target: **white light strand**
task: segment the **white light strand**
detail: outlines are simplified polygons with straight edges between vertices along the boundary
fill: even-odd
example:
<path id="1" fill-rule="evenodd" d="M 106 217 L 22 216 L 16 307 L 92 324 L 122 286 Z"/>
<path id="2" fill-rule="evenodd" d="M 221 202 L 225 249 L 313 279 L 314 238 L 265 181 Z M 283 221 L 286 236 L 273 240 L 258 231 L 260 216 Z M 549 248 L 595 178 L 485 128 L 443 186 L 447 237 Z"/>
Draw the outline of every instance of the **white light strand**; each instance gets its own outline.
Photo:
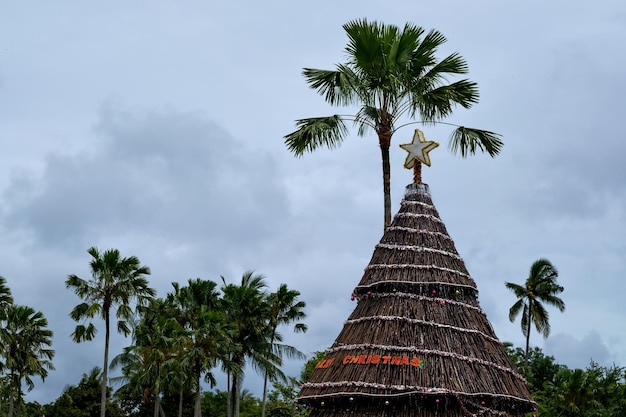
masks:
<path id="1" fill-rule="evenodd" d="M 424 301 L 435 302 L 442 305 L 449 304 L 459 306 L 473 310 L 478 312 L 486 316 L 486 313 L 479 307 L 469 304 L 450 299 L 432 296 L 428 296 L 411 293 L 399 292 L 393 293 L 374 293 L 358 297 L 361 299 L 368 298 L 378 298 L 395 297 L 415 299 L 420 301 Z"/>
<path id="2" fill-rule="evenodd" d="M 385 230 L 390 231 L 405 231 L 411 233 L 421 233 L 441 237 L 447 240 L 452 241 L 451 237 L 444 233 L 422 229 L 418 229 L 409 227 L 399 226 L 390 226 Z"/>
<path id="3" fill-rule="evenodd" d="M 400 395 L 421 394 L 443 395 L 448 394 L 457 396 L 478 397 L 493 397 L 511 399 L 519 401 L 533 406 L 534 402 L 524 398 L 506 394 L 482 392 L 470 393 L 451 390 L 443 388 L 435 388 L 418 386 L 404 385 L 390 385 L 373 383 L 358 381 L 338 381 L 336 382 L 310 383 L 309 382 L 302 384 L 302 388 L 318 388 L 341 387 L 359 387 L 374 388 L 384 390 L 405 391 Z M 355 394 L 353 392 L 347 391 L 327 394 L 304 396 L 298 397 L 299 401 L 303 399 L 311 399 Z M 359 395 L 376 397 L 381 396 L 389 396 L 389 394 L 379 394 L 359 392 Z"/>
<path id="4" fill-rule="evenodd" d="M 399 203 L 401 207 L 411 205 L 417 205 L 428 208 L 433 209 L 435 209 L 434 205 L 418 201 L 412 200 L 403 200 Z"/>
<path id="5" fill-rule="evenodd" d="M 497 364 L 493 362 L 473 357 L 466 356 L 451 352 L 418 348 L 414 346 L 399 346 L 368 344 L 353 344 L 351 345 L 343 345 L 327 349 L 326 353 L 328 354 L 340 351 L 369 349 L 370 350 L 377 350 L 414 353 L 426 355 L 434 355 L 461 360 L 472 363 L 477 363 L 485 366 L 492 367 L 511 374 L 513 376 L 521 381 L 526 382 L 523 376 L 514 370 L 510 368 Z"/>
<path id="6" fill-rule="evenodd" d="M 458 260 L 462 261 L 462 258 L 457 254 L 452 252 L 431 248 L 421 246 L 411 245 L 400 245 L 380 243 L 376 245 L 376 248 L 380 248 L 396 250 L 403 251 L 426 252 L 436 253 L 442 255 L 451 257 Z"/>
<path id="7" fill-rule="evenodd" d="M 427 214 L 405 212 L 403 213 L 398 213 L 394 216 L 394 220 L 396 218 L 426 218 L 435 222 L 443 224 L 442 220 L 435 216 Z"/>
<path id="8" fill-rule="evenodd" d="M 346 321 L 345 324 L 351 324 L 369 321 L 379 320 L 384 321 L 404 321 L 413 324 L 420 324 L 449 329 L 465 333 L 479 334 L 485 338 L 498 344 L 502 344 L 500 340 L 491 336 L 490 336 L 483 332 L 475 329 L 470 329 L 449 325 L 418 319 L 414 319 L 398 316 L 384 316 L 370 316 Z"/>
<path id="9" fill-rule="evenodd" d="M 378 285 L 385 284 L 409 284 L 414 286 L 418 285 L 422 285 L 426 286 L 435 285 L 456 287 L 460 287 L 472 290 L 478 292 L 478 290 L 475 286 L 451 282 L 435 281 L 418 281 L 396 280 L 384 280 L 371 283 L 367 285 L 359 285 L 354 289 L 364 289 L 374 287 Z"/>
<path id="10" fill-rule="evenodd" d="M 432 265 L 401 264 L 369 264 L 364 270 L 375 269 L 434 269 L 442 271 L 447 272 L 453 273 L 471 279 L 470 275 L 460 271 L 449 268 Z"/>

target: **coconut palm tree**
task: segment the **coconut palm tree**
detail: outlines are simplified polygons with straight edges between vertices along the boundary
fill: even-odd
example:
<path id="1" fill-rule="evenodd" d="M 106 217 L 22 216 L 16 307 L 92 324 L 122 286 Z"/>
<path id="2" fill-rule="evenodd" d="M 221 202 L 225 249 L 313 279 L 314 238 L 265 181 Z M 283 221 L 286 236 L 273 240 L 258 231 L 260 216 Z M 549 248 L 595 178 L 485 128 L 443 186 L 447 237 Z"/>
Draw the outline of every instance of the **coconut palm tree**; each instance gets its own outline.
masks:
<path id="1" fill-rule="evenodd" d="M 230 347 L 228 331 L 229 327 L 222 314 L 219 310 L 220 297 L 216 282 L 198 279 L 189 279 L 187 286 L 180 287 L 178 283 L 173 283 L 174 291 L 168 295 L 168 299 L 176 306 L 177 312 L 175 316 L 183 330 L 176 346 L 179 353 L 175 366 L 179 371 L 187 368 L 194 379 L 195 395 L 194 417 L 201 417 L 201 378 L 204 374 L 204 380 L 212 385 L 216 382 L 211 370 L 216 366 L 218 361 Z M 179 378 L 179 387 L 183 388 L 184 379 Z"/>
<path id="2" fill-rule="evenodd" d="M 359 106 L 355 115 L 337 115 L 300 119 L 296 121 L 297 130 L 285 136 L 285 144 L 297 157 L 323 146 L 333 149 L 342 143 L 348 132 L 347 122 L 353 122 L 357 128 L 357 135 L 362 136 L 370 129 L 376 132 L 382 156 L 385 228 L 391 221 L 390 173 L 389 150 L 393 133 L 410 122 L 415 123 L 431 124 L 440 122 L 451 114 L 455 104 L 467 108 L 478 102 L 477 84 L 466 79 L 447 84 L 448 77 L 469 72 L 464 59 L 457 53 L 452 53 L 440 61 L 435 57 L 438 48 L 448 40 L 439 32 L 431 29 L 426 35 L 423 28 L 408 23 L 402 28 L 363 19 L 349 22 L 342 26 L 350 39 L 346 48 L 347 62 L 338 64 L 334 70 L 304 68 L 303 74 L 309 86 L 317 91 L 332 106 Z M 453 153 L 459 152 L 462 157 L 481 151 L 487 152 L 492 157 L 498 154 L 503 144 L 496 133 L 488 131 L 458 126 L 450 138 L 450 148 Z M 421 163 L 417 161 L 416 172 L 421 169 Z M 403 124 L 399 124 L 404 117 L 408 121 Z"/>
<path id="3" fill-rule="evenodd" d="M 242 385 L 246 363 L 250 362 L 255 368 L 263 372 L 267 372 L 273 377 L 284 378 L 284 374 L 280 371 L 281 359 L 270 342 L 271 328 L 269 324 L 269 306 L 265 290 L 267 286 L 262 276 L 249 271 L 243 274 L 240 284 L 226 284 L 224 277 L 221 278 L 224 283 L 222 290 L 222 303 L 227 322 L 233 326 L 231 337 L 233 344 L 231 349 L 221 361 L 227 366 L 228 385 L 227 410 L 227 417 L 239 417 L 239 409 Z"/>
<path id="4" fill-rule="evenodd" d="M 176 338 L 180 335 L 178 323 L 171 317 L 169 309 L 162 299 L 155 299 L 150 302 L 149 307 L 142 316 L 138 324 L 134 326 L 133 334 L 134 344 L 125 348 L 123 352 L 115 357 L 111 363 L 111 368 L 122 367 L 123 376 L 116 378 L 127 381 L 126 387 L 121 387 L 126 391 L 141 390 L 144 401 L 148 400 L 150 396 L 154 398 L 154 417 L 158 417 L 161 406 L 160 400 L 165 378 L 164 370 L 168 361 L 174 359 L 176 352 L 174 348 Z"/>
<path id="5" fill-rule="evenodd" d="M 8 287 L 6 279 L 0 275 L 0 311 L 4 310 L 14 302 L 12 297 L 10 288 Z"/>
<path id="6" fill-rule="evenodd" d="M 31 307 L 12 304 L 5 309 L 0 319 L 1 323 L 0 330 L 0 344 L 4 347 L 5 361 L 4 366 L 9 378 L 10 393 L 8 417 L 12 417 L 17 403 L 16 416 L 20 417 L 20 408 L 22 401 L 22 383 L 25 382 L 29 392 L 35 386 L 31 376 L 40 376 L 43 382 L 48 374 L 48 370 L 55 370 L 52 362 L 55 352 L 49 348 L 52 344 L 52 331 L 47 329 L 48 323 L 42 312 L 36 311 Z"/>
<path id="7" fill-rule="evenodd" d="M 270 294 L 267 300 L 269 308 L 270 343 L 274 345 L 276 341 L 283 339 L 277 331 L 279 326 L 286 325 L 297 322 L 294 327 L 294 332 L 306 332 L 308 325 L 298 322 L 307 317 L 304 311 L 306 303 L 298 299 L 300 292 L 288 288 L 286 284 L 281 284 L 276 292 Z M 266 370 L 264 377 L 261 417 L 265 417 L 267 393 L 267 385 L 269 378 L 269 374 Z M 297 357 L 304 358 L 304 355 L 300 353 Z"/>
<path id="8" fill-rule="evenodd" d="M 91 319 L 97 316 L 105 321 L 105 334 L 104 357 L 102 376 L 101 407 L 100 417 L 105 417 L 108 374 L 110 327 L 111 315 L 113 311 L 117 320 L 117 331 L 127 336 L 131 333 L 131 322 L 135 315 L 130 305 L 135 304 L 137 309 L 145 307 L 156 294 L 155 290 L 148 285 L 148 281 L 145 276 L 150 274 L 150 269 L 146 266 L 142 266 L 136 256 L 122 257 L 117 249 L 110 249 L 101 253 L 96 247 L 90 247 L 87 252 L 93 257 L 90 263 L 92 277 L 89 281 L 74 275 L 68 275 L 65 286 L 72 289 L 84 301 L 76 306 L 70 313 L 70 317 L 77 322 L 89 320 L 87 324 L 78 324 L 72 334 L 73 340 L 77 343 L 94 339 L 97 330 Z"/>
<path id="9" fill-rule="evenodd" d="M 10 289 L 7 284 L 6 279 L 0 275 L 0 321 L 4 320 L 4 315 L 9 307 L 13 304 L 13 300 Z M 0 344 L 0 358 L 5 358 L 6 354 L 5 346 Z M 4 364 L 1 360 L 0 363 L 0 373 L 3 373 Z"/>
<path id="10" fill-rule="evenodd" d="M 509 319 L 513 323 L 521 311 L 522 315 L 521 322 L 522 331 L 526 338 L 524 366 L 528 366 L 529 342 L 531 326 L 534 325 L 537 331 L 547 338 L 550 332 L 549 314 L 542 303 L 558 308 L 562 313 L 565 309 L 565 303 L 557 296 L 565 289 L 557 283 L 558 273 L 557 269 L 546 259 L 540 258 L 531 265 L 528 277 L 523 285 L 508 282 L 504 285 L 513 292 L 518 299 L 509 310 Z"/>

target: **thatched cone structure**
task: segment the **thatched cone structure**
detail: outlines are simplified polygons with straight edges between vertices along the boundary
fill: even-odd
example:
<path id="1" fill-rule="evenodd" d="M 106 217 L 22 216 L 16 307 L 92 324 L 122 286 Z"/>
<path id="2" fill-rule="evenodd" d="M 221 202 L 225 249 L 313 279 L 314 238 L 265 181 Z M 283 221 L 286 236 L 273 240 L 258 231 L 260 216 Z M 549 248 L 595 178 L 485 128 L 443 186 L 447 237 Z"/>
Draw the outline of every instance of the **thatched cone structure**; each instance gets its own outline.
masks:
<path id="1" fill-rule="evenodd" d="M 407 188 L 401 207 L 376 248 L 362 278 L 352 295 L 357 305 L 323 360 L 319 362 L 309 380 L 303 385 L 297 401 L 311 411 L 311 417 L 394 416 L 398 417 L 455 416 L 521 416 L 536 409 L 524 379 L 515 368 L 478 302 L 478 291 L 433 204 L 427 184 L 411 184 Z"/>

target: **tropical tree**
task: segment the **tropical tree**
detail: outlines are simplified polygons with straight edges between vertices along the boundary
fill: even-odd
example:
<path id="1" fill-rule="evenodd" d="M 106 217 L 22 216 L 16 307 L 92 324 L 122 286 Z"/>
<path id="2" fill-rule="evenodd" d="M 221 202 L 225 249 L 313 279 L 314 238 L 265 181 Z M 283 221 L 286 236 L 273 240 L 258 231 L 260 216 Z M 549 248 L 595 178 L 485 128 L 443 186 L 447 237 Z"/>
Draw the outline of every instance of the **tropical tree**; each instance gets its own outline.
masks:
<path id="1" fill-rule="evenodd" d="M 390 175 L 389 150 L 393 134 L 402 127 L 412 123 L 432 124 L 439 123 L 452 114 L 453 107 L 457 105 L 468 108 L 479 101 L 477 83 L 464 79 L 448 84 L 448 77 L 469 72 L 466 62 L 458 53 L 453 53 L 439 61 L 436 56 L 437 49 L 447 41 L 444 35 L 434 29 L 426 33 L 423 28 L 408 23 L 402 28 L 363 19 L 351 21 L 343 25 L 349 40 L 346 50 L 347 62 L 338 64 L 334 70 L 304 68 L 303 74 L 310 87 L 318 92 L 332 106 L 358 106 L 357 114 L 307 118 L 296 120 L 297 130 L 285 136 L 285 144 L 297 157 L 321 147 L 335 148 L 343 141 L 348 132 L 347 122 L 353 122 L 357 129 L 357 135 L 362 136 L 370 129 L 376 132 L 381 151 L 383 175 L 384 209 L 384 223 L 387 227 L 391 221 Z M 450 138 L 450 150 L 464 157 L 475 153 L 479 150 L 486 152 L 492 157 L 499 153 L 503 143 L 497 134 L 489 131 L 457 126 Z M 421 163 L 416 161 L 415 169 L 417 181 L 421 183 Z M 408 122 L 400 124 L 404 117 Z"/>
<path id="2" fill-rule="evenodd" d="M 562 313 L 565 309 L 565 303 L 557 296 L 565 289 L 557 283 L 558 271 L 547 259 L 540 258 L 531 265 L 528 277 L 523 285 L 508 282 L 504 285 L 515 294 L 517 300 L 509 310 L 509 319 L 513 323 L 521 311 L 522 315 L 521 320 L 521 328 L 526 340 L 524 360 L 524 365 L 528 365 L 529 341 L 531 328 L 533 324 L 537 331 L 547 338 L 550 332 L 549 314 L 543 303 L 558 308 Z"/>
<path id="3" fill-rule="evenodd" d="M 277 340 L 281 340 L 281 336 L 277 331 L 279 326 L 286 325 L 296 322 L 294 328 L 294 332 L 306 332 L 307 328 L 306 324 L 299 322 L 306 317 L 304 310 L 307 304 L 303 301 L 298 299 L 300 292 L 288 288 L 286 284 L 281 284 L 276 292 L 270 293 L 267 299 L 269 310 L 270 344 L 273 346 Z M 267 393 L 267 386 L 270 374 L 266 371 L 264 374 L 264 384 L 263 388 L 261 416 L 265 417 Z M 299 358 L 304 358 L 304 355 L 299 352 Z"/>
<path id="4" fill-rule="evenodd" d="M 218 360 L 224 356 L 231 346 L 228 331 L 229 327 L 222 314 L 219 310 L 220 304 L 220 297 L 216 282 L 198 279 L 189 279 L 187 286 L 181 288 L 178 283 L 172 283 L 174 289 L 173 293 L 168 294 L 168 298 L 177 308 L 176 318 L 184 332 L 179 338 L 177 348 L 179 353 L 176 362 L 171 365 L 176 366 L 178 371 L 175 378 L 180 389 L 180 397 L 182 400 L 183 390 L 187 381 L 181 374 L 188 372 L 193 378 L 195 393 L 194 417 L 201 417 L 201 377 L 212 386 L 215 384 L 215 378 L 211 371 L 217 364 Z M 179 415 L 182 409 L 182 404 L 179 404 Z"/>
<path id="5" fill-rule="evenodd" d="M 504 343 L 507 353 L 515 365 L 520 369 L 525 369 L 525 378 L 532 393 L 542 390 L 546 383 L 553 383 L 558 372 L 566 367 L 562 364 L 558 364 L 553 356 L 545 355 L 540 347 L 535 347 L 529 350 L 528 355 L 527 365 L 523 365 L 526 357 L 524 349 L 519 347 L 514 348 L 512 344 L 508 343 Z"/>
<path id="6" fill-rule="evenodd" d="M 5 319 L 5 314 L 8 308 L 13 304 L 13 300 L 10 289 L 7 284 L 6 279 L 0 275 L 0 321 Z M 5 346 L 0 344 L 0 374 L 3 372 L 4 364 L 1 360 L 3 358 L 6 356 Z M 0 396 L 0 400 L 2 399 Z"/>
<path id="7" fill-rule="evenodd" d="M 228 393 L 225 391 L 216 390 L 205 392 L 202 397 L 203 409 L 210 416 L 221 417 L 225 415 Z M 240 413 L 241 417 L 258 417 L 260 413 L 260 400 L 252 395 L 253 394 L 246 389 L 242 390 L 240 405 L 241 410 Z"/>
<path id="8" fill-rule="evenodd" d="M 12 304 L 13 304 L 13 300 L 10 288 L 8 287 L 6 279 L 0 275 L 0 312 L 4 310 Z"/>
<path id="9" fill-rule="evenodd" d="M 178 323 L 169 314 L 170 310 L 162 299 L 153 299 L 133 331 L 134 344 L 125 348 L 122 354 L 116 356 L 111 363 L 111 368 L 121 367 L 123 372 L 121 379 L 127 381 L 127 388 L 124 392 L 132 392 L 132 388 L 140 390 L 143 400 L 148 401 L 151 396 L 154 400 L 154 417 L 158 417 L 161 407 L 161 395 L 163 386 L 166 364 L 175 357 L 175 341 L 180 334 Z"/>
<path id="10" fill-rule="evenodd" d="M 281 360 L 279 356 L 275 354 L 270 339 L 271 330 L 269 324 L 269 307 L 265 290 L 267 286 L 262 275 L 257 275 L 250 271 L 243 274 L 240 284 L 226 284 L 224 277 L 221 278 L 224 284 L 222 288 L 222 307 L 226 317 L 226 321 L 233 326 L 231 337 L 233 345 L 230 351 L 223 357 L 222 362 L 226 368 L 228 382 L 227 417 L 239 417 L 241 392 L 245 366 L 248 361 L 257 369 L 268 373 L 273 377 L 284 378 L 284 374 L 280 370 Z"/>
<path id="11" fill-rule="evenodd" d="M 11 304 L 5 309 L 0 317 L 1 324 L 0 329 L 0 343 L 3 347 L 5 358 L 4 368 L 8 375 L 10 391 L 8 417 L 12 417 L 17 403 L 16 416 L 20 416 L 20 409 L 22 402 L 22 384 L 24 381 L 29 391 L 35 387 L 31 376 L 38 376 L 44 381 L 49 371 L 54 369 L 52 361 L 55 351 L 49 348 L 52 344 L 52 331 L 47 329 L 48 323 L 42 312 L 36 311 L 30 307 Z"/>
<path id="12" fill-rule="evenodd" d="M 50 417 L 92 417 L 98 415 L 100 407 L 101 369 L 97 367 L 93 367 L 88 373 L 83 374 L 79 383 L 75 385 L 67 386 L 59 397 L 52 403 L 43 406 L 43 415 Z M 107 415 L 111 417 L 125 417 L 126 415 L 116 401 L 112 401 L 110 397 L 107 406 Z M 110 394 L 111 390 L 109 386 L 107 394 Z"/>
<path id="13" fill-rule="evenodd" d="M 70 317 L 77 322 L 90 320 L 97 316 L 105 321 L 105 335 L 104 356 L 101 386 L 101 399 L 100 416 L 105 417 L 108 374 L 110 328 L 111 314 L 113 311 L 117 319 L 117 331 L 127 337 L 131 332 L 131 322 L 135 314 L 131 307 L 134 303 L 137 309 L 144 307 L 156 294 L 155 290 L 149 286 L 145 276 L 150 274 L 150 269 L 146 266 L 142 266 L 136 256 L 122 257 L 117 249 L 110 249 L 101 253 L 96 247 L 90 247 L 87 252 L 93 257 L 90 263 L 92 277 L 89 281 L 74 275 L 68 275 L 65 286 L 72 289 L 84 301 L 76 306 L 70 313 Z M 77 325 L 71 336 L 76 343 L 92 340 L 98 331 L 91 320 L 86 324 L 82 323 Z"/>

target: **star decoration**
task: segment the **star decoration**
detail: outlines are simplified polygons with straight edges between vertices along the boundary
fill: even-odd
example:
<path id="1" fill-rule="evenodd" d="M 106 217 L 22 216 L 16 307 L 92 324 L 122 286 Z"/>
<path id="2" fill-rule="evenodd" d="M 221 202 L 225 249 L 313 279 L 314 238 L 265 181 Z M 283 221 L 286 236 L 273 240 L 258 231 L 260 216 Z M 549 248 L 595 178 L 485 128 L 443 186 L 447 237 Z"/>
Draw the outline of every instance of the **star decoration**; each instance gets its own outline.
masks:
<path id="1" fill-rule="evenodd" d="M 422 131 L 416 128 L 415 131 L 412 142 L 407 144 L 402 144 L 399 146 L 409 153 L 407 156 L 404 164 L 405 168 L 410 169 L 414 167 L 416 159 L 427 166 L 431 166 L 430 158 L 428 153 L 439 146 L 439 143 L 432 141 L 427 141 Z"/>

